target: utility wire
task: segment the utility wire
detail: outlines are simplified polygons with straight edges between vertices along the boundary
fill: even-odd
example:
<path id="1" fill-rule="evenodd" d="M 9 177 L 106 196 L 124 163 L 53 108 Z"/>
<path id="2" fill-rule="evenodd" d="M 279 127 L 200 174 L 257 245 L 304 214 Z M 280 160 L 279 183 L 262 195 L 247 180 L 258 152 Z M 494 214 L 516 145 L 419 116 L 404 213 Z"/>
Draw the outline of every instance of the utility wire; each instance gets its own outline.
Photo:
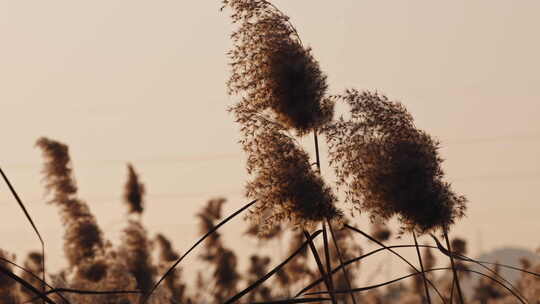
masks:
<path id="1" fill-rule="evenodd" d="M 205 153 L 194 155 L 184 156 L 164 155 L 139 159 L 131 161 L 135 163 L 196 163 L 221 160 L 226 159 L 238 159 L 244 157 L 243 152 L 229 153 Z M 540 142 L 540 134 L 517 134 L 515 135 L 511 135 L 487 137 L 483 137 L 464 139 L 455 139 L 441 140 L 442 146 L 472 145 L 471 144 L 485 144 L 493 142 L 506 142 L 510 143 L 515 142 L 527 142 L 536 141 Z M 124 164 L 128 161 L 117 159 L 103 159 L 99 160 L 88 160 L 74 161 L 77 165 L 82 164 Z M 29 162 L 23 163 L 4 164 L 4 166 L 15 167 L 27 167 L 40 166 L 39 162 L 33 163 Z"/>

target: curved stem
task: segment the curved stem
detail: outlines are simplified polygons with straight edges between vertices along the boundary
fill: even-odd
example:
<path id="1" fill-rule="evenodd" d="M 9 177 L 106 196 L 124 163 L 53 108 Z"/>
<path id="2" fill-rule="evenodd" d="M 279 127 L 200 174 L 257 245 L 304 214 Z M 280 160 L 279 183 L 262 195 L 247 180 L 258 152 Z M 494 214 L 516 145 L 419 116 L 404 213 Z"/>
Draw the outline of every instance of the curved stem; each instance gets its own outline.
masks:
<path id="1" fill-rule="evenodd" d="M 41 244 L 42 260 L 42 291 L 45 292 L 46 281 L 45 272 L 45 244 L 41 235 L 25 206 L 6 175 L 0 167 L 0 173 L 15 199 L 19 205 L 25 215 L 25 216 L 30 223 L 38 238 Z"/>
<path id="2" fill-rule="evenodd" d="M 345 223 L 345 227 L 363 235 L 363 236 L 376 243 L 380 246 L 387 250 L 388 250 L 406 263 L 415 271 L 420 274 L 420 271 L 412 264 L 406 259 L 398 253 L 393 250 L 374 238 L 357 228 L 349 225 Z M 427 281 L 430 285 L 436 292 L 440 298 L 443 303 L 446 303 L 445 299 L 435 286 L 431 281 L 432 280 L 427 279 Z"/>
<path id="3" fill-rule="evenodd" d="M 45 285 L 51 289 L 55 289 L 55 288 L 44 281 L 38 276 L 29 270 L 7 259 L 0 256 L 0 260 L 13 266 L 19 269 L 28 274 L 32 277 L 37 280 L 43 285 Z M 67 303 L 70 304 L 70 302 L 60 293 L 59 292 L 59 297 Z M 41 297 L 37 297 L 34 299 L 30 301 L 33 301 L 40 298 Z M 45 291 L 44 294 L 48 294 Z"/>
<path id="4" fill-rule="evenodd" d="M 359 292 L 377 288 L 394 283 L 413 276 L 419 275 L 422 273 L 417 272 L 392 280 L 382 283 L 370 286 L 358 288 L 351 290 L 338 290 L 334 293 L 345 293 L 353 291 L 354 292 Z M 496 283 L 508 291 L 514 296 L 523 304 L 528 304 L 524 300 L 519 297 L 513 290 L 509 288 L 501 282 L 494 278 L 481 272 L 473 270 L 465 269 L 459 269 L 459 271 L 474 273 L 481 276 L 488 278 Z M 448 267 L 443 268 L 436 268 L 425 270 L 426 274 L 428 272 L 444 270 L 454 270 Z M 306 295 L 311 295 L 326 294 L 327 292 L 322 291 L 318 292 L 306 293 Z"/>
<path id="5" fill-rule="evenodd" d="M 242 212 L 257 202 L 257 200 L 253 200 L 226 218 L 216 225 L 213 229 L 209 231 L 203 236 L 174 263 L 158 281 L 144 297 L 141 302 L 141 304 L 146 303 L 155 290 L 159 285 L 166 277 L 172 273 L 175 268 L 186 256 L 202 242 L 216 231 L 223 225 Z"/>
<path id="6" fill-rule="evenodd" d="M 285 265 L 297 255 L 307 246 L 309 242 L 320 234 L 321 230 L 315 232 L 294 252 L 287 258 L 265 275 L 237 294 L 224 303 L 227 304 L 233 303 L 240 299 L 240 298 L 254 289 L 268 279 L 277 272 Z"/>
<path id="7" fill-rule="evenodd" d="M 0 273 L 2 273 L 20 284 L 26 289 L 30 291 L 40 298 L 45 302 L 51 304 L 57 304 L 45 294 L 41 292 L 29 283 L 15 274 L 13 272 L 1 265 L 0 266 Z"/>

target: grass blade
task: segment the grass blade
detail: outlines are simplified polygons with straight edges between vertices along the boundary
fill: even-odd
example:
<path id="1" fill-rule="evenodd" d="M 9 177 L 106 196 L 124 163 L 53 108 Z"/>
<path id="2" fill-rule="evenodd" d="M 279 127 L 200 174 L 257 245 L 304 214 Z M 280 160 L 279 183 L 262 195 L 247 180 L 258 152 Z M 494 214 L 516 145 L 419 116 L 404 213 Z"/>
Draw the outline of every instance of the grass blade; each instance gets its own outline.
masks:
<path id="1" fill-rule="evenodd" d="M 420 273 L 420 271 L 406 259 L 398 253 L 388 247 L 379 241 L 355 227 L 348 225 L 350 224 L 345 224 L 345 227 L 363 235 L 365 237 L 376 243 L 380 246 L 388 250 L 406 263 L 418 273 Z M 440 298 L 442 302 L 446 304 L 446 302 L 444 298 L 433 283 L 429 280 L 427 279 L 428 282 L 431 286 L 436 292 Z"/>
<path id="2" fill-rule="evenodd" d="M 225 302 L 226 304 L 233 303 L 265 281 L 280 270 L 284 266 L 305 248 L 311 240 L 318 236 L 322 231 L 318 230 L 310 236 L 310 239 L 305 241 L 300 247 L 287 258 L 265 275 L 249 286 Z M 296 303 L 302 303 L 301 301 Z"/>
<path id="3" fill-rule="evenodd" d="M 431 300 L 427 283 L 427 279 L 425 274 L 424 272 L 424 268 L 421 254 L 419 248 L 417 239 L 416 234 L 413 229 L 412 233 L 418 258 L 422 273 L 423 281 L 425 290 L 426 298 L 428 304 L 431 304 Z"/>
<path id="4" fill-rule="evenodd" d="M 50 288 L 50 289 L 54 289 L 55 288 L 44 281 L 36 275 L 27 269 L 9 260 L 2 257 L 0 257 L 0 260 L 13 266 L 27 273 L 37 280 L 39 281 L 44 285 Z M 59 293 L 58 295 L 68 304 L 70 304 L 70 303 L 67 299 L 63 297 L 63 295 Z M 39 297 L 37 297 L 33 299 L 29 302 L 33 301 L 37 299 L 39 299 Z M 44 294 L 47 294 L 45 291 Z"/>
<path id="5" fill-rule="evenodd" d="M 322 263 L 315 246 L 313 242 L 310 237 L 309 233 L 305 230 L 304 229 L 304 234 L 309 243 L 309 245 L 317 265 L 320 273 L 323 278 L 326 285 L 327 290 L 331 291 L 332 290 L 331 285 L 329 281 L 329 277 L 326 275 L 323 264 Z M 334 295 L 330 292 L 330 296 L 333 304 L 337 304 Z"/>
<path id="6" fill-rule="evenodd" d="M 399 278 L 382 283 L 364 287 L 359 288 L 355 288 L 351 290 L 339 290 L 333 292 L 340 293 L 359 292 L 377 288 L 397 282 L 407 278 L 425 273 L 436 271 L 445 270 L 454 270 L 450 267 L 445 267 L 443 268 L 435 268 L 426 270 L 422 273 L 418 272 L 403 276 Z M 474 273 L 481 276 L 488 278 L 496 283 L 508 291 L 514 296 L 523 304 L 528 304 L 524 300 L 519 297 L 514 291 L 501 282 L 494 278 L 481 272 L 467 269 L 456 269 L 459 271 Z M 306 293 L 306 295 L 312 295 L 327 294 L 327 291 L 322 291 L 318 292 Z"/>
<path id="7" fill-rule="evenodd" d="M 352 290 L 352 285 L 346 268 L 343 264 L 343 258 L 336 239 L 334 231 L 332 225 L 330 221 L 327 221 L 328 225 L 334 245 L 336 249 L 336 251 L 340 264 L 342 267 L 343 274 L 348 288 Z M 350 294 L 352 301 L 353 304 L 356 304 L 356 300 L 355 297 L 353 293 Z M 334 273 L 332 272 L 329 270 L 330 273 Z"/>
<path id="8" fill-rule="evenodd" d="M 19 205 L 36 234 L 41 244 L 42 258 L 42 282 L 44 283 L 46 282 L 45 271 L 45 244 L 41 235 L 34 222 L 22 201 L 6 175 L 0 167 L 0 173 L 5 182 L 10 190 L 10 191 Z M 42 285 L 42 290 L 45 291 L 45 284 Z"/>
<path id="9" fill-rule="evenodd" d="M 257 200 L 253 200 L 226 218 L 216 225 L 213 229 L 209 231 L 203 236 L 187 251 L 173 264 L 151 289 L 141 302 L 142 304 L 146 303 L 149 298 L 162 281 L 169 275 L 170 275 L 177 265 L 194 249 L 209 236 L 216 231 L 223 225 L 242 212 L 257 202 Z"/>
<path id="10" fill-rule="evenodd" d="M 51 304 L 56 304 L 55 302 L 37 289 L 29 283 L 12 272 L 8 269 L 1 265 L 0 266 L 0 273 L 2 273 L 20 284 L 25 288 L 32 292 L 33 293 L 45 302 Z"/>
<path id="11" fill-rule="evenodd" d="M 379 248 L 362 255 L 349 260 L 344 262 L 339 266 L 335 268 L 330 272 L 333 273 L 337 272 L 342 269 L 346 266 L 359 261 L 376 253 L 386 250 L 394 248 L 411 248 L 416 247 L 413 245 L 392 245 L 394 246 L 390 246 L 386 247 L 389 249 L 383 248 Z M 314 281 L 309 284 L 301 290 L 294 297 L 298 297 L 305 293 L 306 291 L 323 282 L 324 278 L 321 277 Z M 420 247 L 425 247 L 421 245 L 420 245 Z"/>

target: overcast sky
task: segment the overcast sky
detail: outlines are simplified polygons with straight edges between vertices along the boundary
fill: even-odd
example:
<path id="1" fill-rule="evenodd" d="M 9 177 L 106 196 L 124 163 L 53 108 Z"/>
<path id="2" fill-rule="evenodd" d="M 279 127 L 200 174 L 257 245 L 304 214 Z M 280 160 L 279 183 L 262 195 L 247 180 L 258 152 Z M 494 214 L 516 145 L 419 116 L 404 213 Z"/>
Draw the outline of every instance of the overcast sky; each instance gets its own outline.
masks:
<path id="1" fill-rule="evenodd" d="M 62 264 L 62 232 L 56 208 L 46 205 L 41 177 L 41 155 L 33 143 L 43 135 L 69 144 L 82 199 L 87 201 L 108 236 L 113 240 L 123 227 L 125 211 L 121 203 L 122 188 L 126 178 L 126 162 L 134 163 L 148 189 L 147 208 L 144 220 L 151 233 L 163 232 L 170 236 L 177 248 L 183 252 L 197 237 L 195 213 L 208 198 L 222 195 L 230 199 L 225 211 L 231 212 L 246 203 L 241 191 L 247 179 L 236 125 L 225 109 L 237 99 L 226 95 L 225 82 L 229 74 L 226 52 L 230 47 L 229 36 L 232 30 L 227 12 L 219 12 L 220 1 L 4 1 L 0 0 L 0 103 L 1 165 L 23 198 L 47 242 L 50 261 L 54 268 Z M 447 178 L 458 192 L 469 197 L 468 217 L 455 226 L 453 234 L 468 238 L 472 254 L 506 245 L 535 249 L 539 246 L 540 132 L 540 80 L 539 1 L 467 0 L 439 1 L 351 1 L 275 0 L 276 4 L 290 17 L 328 77 L 331 93 L 338 93 L 347 88 L 376 90 L 404 103 L 415 117 L 417 125 L 441 140 Z M 39 244 L 4 185 L 0 185 L 0 247 L 22 255 Z M 232 244 L 245 244 L 246 240 L 238 237 L 245 227 L 240 218 L 225 228 Z M 355 221 L 363 226 L 367 218 L 357 217 Z M 312 144 L 308 137 L 304 142 L 309 150 Z"/>

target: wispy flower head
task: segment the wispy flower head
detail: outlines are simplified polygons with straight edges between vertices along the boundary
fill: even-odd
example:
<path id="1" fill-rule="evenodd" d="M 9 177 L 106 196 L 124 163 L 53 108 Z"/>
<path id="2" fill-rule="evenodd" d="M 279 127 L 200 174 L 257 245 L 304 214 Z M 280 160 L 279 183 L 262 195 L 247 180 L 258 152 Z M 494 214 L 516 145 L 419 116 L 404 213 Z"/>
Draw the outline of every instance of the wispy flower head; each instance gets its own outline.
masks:
<path id="1" fill-rule="evenodd" d="M 171 242 L 162 234 L 158 234 L 156 237 L 156 241 L 158 245 L 159 251 L 159 260 L 165 262 L 172 262 L 176 261 L 179 257 L 178 253 L 176 253 L 172 246 Z"/>
<path id="2" fill-rule="evenodd" d="M 334 166 L 340 186 L 346 186 L 346 200 L 353 203 L 357 209 L 371 212 L 373 216 L 388 219 L 396 214 L 399 218 L 405 230 L 415 229 L 421 233 L 431 230 L 450 226 L 458 218 L 464 215 L 466 199 L 452 191 L 449 183 L 443 181 L 442 160 L 438 154 L 439 143 L 422 131 L 415 128 L 412 117 L 400 103 L 390 101 L 387 97 L 375 93 L 350 90 L 345 95 L 333 97 L 347 103 L 351 109 L 351 118 L 347 120 L 342 118 L 324 129 L 330 147 L 330 161 Z"/>
<path id="3" fill-rule="evenodd" d="M 142 214 L 144 207 L 144 202 L 143 200 L 145 189 L 143 184 L 139 182 L 139 178 L 132 165 L 128 163 L 128 179 L 125 186 L 124 199 L 129 209 L 129 214 Z"/>
<path id="4" fill-rule="evenodd" d="M 276 126 L 267 121 L 266 127 L 252 136 L 247 131 L 244 143 L 244 149 L 248 152 L 247 171 L 255 177 L 247 183 L 246 192 L 248 197 L 259 200 L 248 216 L 254 223 L 261 225 L 270 231 L 273 226 L 286 221 L 298 226 L 309 227 L 324 219 L 337 220 L 341 218 L 342 214 L 334 205 L 337 200 L 330 187 L 326 186 L 320 175 L 315 172 L 309 158 L 308 154 L 299 147 L 292 138 L 288 136 Z"/>
<path id="5" fill-rule="evenodd" d="M 205 252 L 199 257 L 214 266 L 213 277 L 215 283 L 213 292 L 214 302 L 223 302 L 228 298 L 235 294 L 236 287 L 241 277 L 237 270 L 237 257 L 233 251 L 225 247 L 217 231 L 214 231 L 205 246 Z M 215 222 L 221 219 L 221 209 L 226 200 L 222 198 L 217 198 L 209 201 L 202 211 L 197 214 L 201 222 L 201 234 L 205 234 L 211 231 L 215 226 Z"/>
<path id="6" fill-rule="evenodd" d="M 268 271 L 267 269 L 270 263 L 270 258 L 266 256 L 261 257 L 257 255 L 252 255 L 250 258 L 250 265 L 247 272 L 247 282 L 249 286 L 265 275 Z M 256 289 L 249 293 L 248 297 L 247 302 L 251 303 L 259 301 L 272 301 L 271 289 L 267 286 L 258 286 Z"/>
<path id="7" fill-rule="evenodd" d="M 182 303 L 189 302 L 185 300 L 186 284 L 182 282 L 181 273 L 182 275 L 182 267 L 178 267 L 173 269 L 171 274 L 165 278 L 165 285 L 169 291 L 171 295 L 171 303 Z M 156 241 L 158 245 L 159 251 L 159 261 L 160 267 L 164 270 L 168 269 L 172 262 L 176 261 L 179 257 L 179 254 L 174 250 L 172 245 L 170 241 L 162 234 L 158 234 L 156 237 Z"/>
<path id="8" fill-rule="evenodd" d="M 294 28 L 287 17 L 266 0 L 223 0 L 224 5 L 232 9 L 232 21 L 239 26 L 232 35 L 233 48 L 230 52 L 232 74 L 228 82 L 229 93 L 243 95 L 243 100 L 231 109 L 239 120 L 246 112 L 261 113 L 270 109 L 277 120 L 289 129 L 294 129 L 300 135 L 304 135 L 330 120 L 333 114 L 333 103 L 324 97 L 327 88 L 326 77 L 320 70 L 318 62 L 314 59 L 309 48 L 304 48 Z"/>
<path id="9" fill-rule="evenodd" d="M 54 191 L 55 199 L 62 199 L 64 196 L 75 195 L 77 191 L 76 183 L 72 175 L 72 166 L 69 154 L 68 146 L 62 143 L 43 137 L 36 142 L 36 146 L 42 149 L 43 154 L 46 159 L 42 172 L 45 174 L 46 188 L 49 191 Z"/>
<path id="10" fill-rule="evenodd" d="M 150 246 L 146 231 L 139 221 L 129 220 L 128 225 L 123 232 L 122 239 L 122 243 L 118 253 L 125 263 L 129 272 L 134 276 L 137 282 L 137 288 L 145 292 L 149 291 L 153 285 L 154 281 L 155 268 L 152 264 Z"/>
<path id="11" fill-rule="evenodd" d="M 47 138 L 40 138 L 36 144 L 42 150 L 45 160 L 44 172 L 47 190 L 53 193 L 53 198 L 51 202 L 60 208 L 61 217 L 65 228 L 64 241 L 64 250 L 69 263 L 70 267 L 81 271 L 80 275 L 89 280 L 98 281 L 105 275 L 106 268 L 99 257 L 104 254 L 104 242 L 101 231 L 97 225 L 96 220 L 90 211 L 87 204 L 76 197 L 77 189 L 75 180 L 73 176 L 71 163 L 68 151 L 68 147 L 64 144 Z"/>

